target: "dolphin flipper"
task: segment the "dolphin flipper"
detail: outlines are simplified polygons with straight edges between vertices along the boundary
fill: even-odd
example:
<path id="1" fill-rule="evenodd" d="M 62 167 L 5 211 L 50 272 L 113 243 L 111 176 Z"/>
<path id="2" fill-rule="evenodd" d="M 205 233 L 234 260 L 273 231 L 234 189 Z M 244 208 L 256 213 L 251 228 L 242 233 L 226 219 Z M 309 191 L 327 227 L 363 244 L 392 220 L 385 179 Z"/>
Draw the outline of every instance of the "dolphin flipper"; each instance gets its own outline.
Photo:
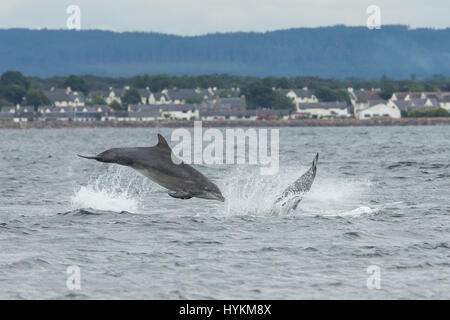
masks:
<path id="1" fill-rule="evenodd" d="M 168 195 L 174 198 L 183 199 L 188 199 L 192 198 L 192 195 L 188 194 L 190 193 L 182 192 L 168 192 Z"/>

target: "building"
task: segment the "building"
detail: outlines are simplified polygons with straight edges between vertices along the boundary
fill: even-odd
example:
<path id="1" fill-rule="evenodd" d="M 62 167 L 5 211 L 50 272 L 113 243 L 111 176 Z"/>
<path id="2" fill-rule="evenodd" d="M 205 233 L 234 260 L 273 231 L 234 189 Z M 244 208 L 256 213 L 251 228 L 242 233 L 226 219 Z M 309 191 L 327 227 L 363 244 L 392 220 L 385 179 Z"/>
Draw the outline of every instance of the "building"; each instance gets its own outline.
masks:
<path id="1" fill-rule="evenodd" d="M 440 100 L 440 107 L 446 109 L 449 113 L 450 111 L 450 93 L 449 93 L 446 95 L 441 96 L 439 102 Z"/>
<path id="2" fill-rule="evenodd" d="M 0 121 L 14 121 L 14 113 L 0 111 Z"/>
<path id="3" fill-rule="evenodd" d="M 424 92 L 394 92 L 390 100 L 395 101 L 408 101 L 412 99 L 426 99 L 427 97 L 426 93 Z"/>
<path id="4" fill-rule="evenodd" d="M 35 111 L 33 106 L 20 106 L 18 105 L 14 107 L 13 106 L 9 106 L 1 107 L 0 110 L 0 120 L 6 121 L 23 122 L 32 121 L 35 117 Z"/>
<path id="5" fill-rule="evenodd" d="M 39 121 L 58 120 L 64 121 L 73 120 L 75 116 L 73 108 L 69 107 L 42 106 L 40 107 L 39 107 L 37 112 Z"/>
<path id="6" fill-rule="evenodd" d="M 210 108 L 212 109 L 205 109 L 201 111 L 200 115 L 202 120 L 212 121 L 215 120 L 258 120 L 258 114 L 257 110 L 230 110 L 232 109 L 227 110 L 222 108 L 216 109 Z"/>
<path id="7" fill-rule="evenodd" d="M 34 106 L 20 106 L 16 108 L 15 118 L 14 121 L 17 122 L 21 122 L 32 121 L 34 118 L 35 114 L 35 110 Z"/>
<path id="8" fill-rule="evenodd" d="M 418 98 L 407 98 L 409 99 L 397 100 L 392 100 L 392 98 L 389 102 L 397 107 L 402 112 L 406 113 L 415 110 L 421 110 L 441 107 L 441 106 L 440 102 L 435 99 L 437 98 L 424 98 L 426 99 Z"/>
<path id="9" fill-rule="evenodd" d="M 106 121 L 114 119 L 112 110 L 109 106 L 103 105 L 95 105 L 95 106 L 73 107 L 73 121 Z"/>
<path id="10" fill-rule="evenodd" d="M 106 101 L 108 105 L 115 101 L 121 104 L 122 104 L 122 102 L 121 98 L 123 95 L 125 91 L 129 89 L 129 87 L 121 88 L 114 88 L 110 87 L 106 97 L 105 98 Z"/>
<path id="11" fill-rule="evenodd" d="M 145 115 L 141 112 L 146 112 L 149 117 L 155 117 L 155 119 L 187 120 L 198 119 L 200 118 L 199 113 L 199 106 L 194 104 L 149 104 L 147 105 L 130 105 L 128 108 L 128 113 L 129 117 L 140 114 L 143 116 Z"/>
<path id="12" fill-rule="evenodd" d="M 225 105 L 229 105 L 232 111 L 233 110 L 246 110 L 247 107 L 246 104 L 245 98 L 237 97 L 231 97 L 229 98 L 218 98 L 216 101 L 217 104 Z"/>
<path id="13" fill-rule="evenodd" d="M 44 94 L 48 97 L 51 102 L 53 106 L 60 107 L 73 107 L 84 106 L 85 102 L 83 96 L 79 93 L 75 91 L 72 91 L 70 87 L 65 88 L 67 89 L 59 89 L 51 88 L 50 91 L 44 91 Z"/>
<path id="14" fill-rule="evenodd" d="M 325 118 L 347 118 L 352 116 L 350 112 L 346 103 L 342 102 L 335 101 L 337 102 L 326 102 L 306 103 L 300 104 L 296 114 L 298 113 L 303 114 L 309 114 L 309 117 L 318 119 Z"/>
<path id="15" fill-rule="evenodd" d="M 144 88 L 146 89 L 137 89 L 138 92 L 141 98 L 141 104 L 143 104 L 144 105 L 149 103 L 149 99 L 151 94 L 149 87 Z"/>
<path id="16" fill-rule="evenodd" d="M 150 93 L 148 99 L 147 103 L 151 105 L 158 104 L 166 104 L 170 103 L 170 99 L 169 98 L 165 93 L 160 92 L 158 93 Z"/>
<path id="17" fill-rule="evenodd" d="M 168 100 L 169 104 L 184 104 L 191 101 L 195 101 L 197 103 L 210 101 L 214 99 L 215 94 L 212 88 L 204 89 L 196 88 L 198 89 L 165 89 L 160 92 L 165 95 Z"/>
<path id="18" fill-rule="evenodd" d="M 304 89 L 276 89 L 276 91 L 292 99 L 297 109 L 298 112 L 299 110 L 299 106 L 300 104 L 309 103 L 315 103 L 319 102 L 317 98 L 314 94 L 312 90 L 310 90 L 306 87 L 302 88 Z"/>
<path id="19" fill-rule="evenodd" d="M 167 104 L 165 105 L 159 105 L 161 114 L 165 119 L 180 120 L 190 120 L 199 119 L 200 117 L 199 109 L 195 105 L 191 104 Z"/>
<path id="20" fill-rule="evenodd" d="M 159 120 L 163 119 L 163 117 L 161 113 L 161 110 L 159 105 L 130 105 L 128 108 L 128 112 L 127 117 L 123 120 L 130 121 L 148 121 Z"/>
<path id="21" fill-rule="evenodd" d="M 354 107 L 357 104 L 367 102 L 370 100 L 382 100 L 382 99 L 379 95 L 379 94 L 381 90 L 379 89 L 375 89 L 373 88 L 369 90 L 362 88 L 355 90 L 352 88 L 347 88 L 350 97 L 351 103 Z"/>
<path id="22" fill-rule="evenodd" d="M 15 121 L 16 107 L 13 107 L 5 106 L 0 108 L 0 121 Z"/>
<path id="23" fill-rule="evenodd" d="M 364 119 L 379 118 L 401 118 L 401 113 L 399 108 L 393 103 L 383 100 L 376 99 L 378 100 L 370 100 L 366 103 L 362 104 L 366 106 L 365 108 L 360 105 L 355 110 L 355 114 L 356 118 L 364 120 Z"/>

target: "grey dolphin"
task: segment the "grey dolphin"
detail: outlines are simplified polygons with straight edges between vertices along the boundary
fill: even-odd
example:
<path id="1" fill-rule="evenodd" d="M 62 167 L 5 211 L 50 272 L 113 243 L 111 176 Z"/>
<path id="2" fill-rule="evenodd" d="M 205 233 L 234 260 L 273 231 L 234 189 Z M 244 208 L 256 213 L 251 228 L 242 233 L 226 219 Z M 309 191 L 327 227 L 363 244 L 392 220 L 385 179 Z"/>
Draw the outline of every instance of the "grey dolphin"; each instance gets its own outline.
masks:
<path id="1" fill-rule="evenodd" d="M 95 156 L 79 156 L 88 159 L 93 159 L 101 162 L 114 163 L 130 167 L 136 170 L 148 178 L 171 191 L 167 193 L 172 197 L 182 199 L 189 199 L 193 197 L 215 200 L 224 201 L 225 199 L 218 187 L 201 173 L 189 165 L 178 159 L 178 165 L 171 159 L 176 159 L 169 145 L 162 135 L 158 134 L 158 145 L 151 147 L 115 148 L 107 150 Z"/>
<path id="2" fill-rule="evenodd" d="M 274 206 L 278 206 L 284 210 L 295 210 L 302 199 L 304 194 L 309 191 L 315 178 L 317 170 L 317 166 L 318 158 L 319 154 L 317 153 L 313 161 L 310 169 L 306 172 L 292 184 L 287 187 L 274 203 Z M 285 205 L 290 204 L 287 206 Z"/>

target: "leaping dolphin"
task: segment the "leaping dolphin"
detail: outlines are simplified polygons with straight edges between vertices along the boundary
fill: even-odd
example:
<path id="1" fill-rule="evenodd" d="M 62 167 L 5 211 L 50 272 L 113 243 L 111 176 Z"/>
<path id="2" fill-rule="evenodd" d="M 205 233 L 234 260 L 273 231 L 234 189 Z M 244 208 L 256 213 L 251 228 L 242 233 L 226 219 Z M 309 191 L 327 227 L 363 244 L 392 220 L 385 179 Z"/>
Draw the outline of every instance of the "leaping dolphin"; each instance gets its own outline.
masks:
<path id="1" fill-rule="evenodd" d="M 171 191 L 167 193 L 172 197 L 180 199 L 189 199 L 193 197 L 222 201 L 222 203 L 225 199 L 218 187 L 201 173 L 189 165 L 180 160 L 176 163 L 172 159 L 176 159 L 170 147 L 165 139 L 162 135 L 158 134 L 158 145 L 151 147 L 115 148 L 107 150 L 95 156 L 79 156 L 88 159 L 93 159 L 101 162 L 114 163 L 130 167 L 136 170 L 148 178 Z"/>
<path id="2" fill-rule="evenodd" d="M 295 210 L 302 199 L 304 194 L 309 191 L 315 178 L 317 170 L 317 166 L 318 158 L 319 154 L 317 153 L 313 161 L 310 169 L 306 172 L 292 184 L 286 188 L 283 192 L 274 203 L 274 208 L 278 208 L 286 211 Z"/>

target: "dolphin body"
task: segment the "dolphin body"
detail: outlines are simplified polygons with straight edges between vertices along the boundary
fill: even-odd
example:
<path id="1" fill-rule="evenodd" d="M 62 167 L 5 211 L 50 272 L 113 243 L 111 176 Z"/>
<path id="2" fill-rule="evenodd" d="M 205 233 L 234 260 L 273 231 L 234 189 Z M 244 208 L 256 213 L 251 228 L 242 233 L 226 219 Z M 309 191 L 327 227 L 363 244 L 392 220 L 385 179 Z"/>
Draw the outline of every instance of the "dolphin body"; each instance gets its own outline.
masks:
<path id="1" fill-rule="evenodd" d="M 286 212 L 293 210 L 295 210 L 302 199 L 304 194 L 309 191 L 315 178 L 317 170 L 317 166 L 318 158 L 319 154 L 317 153 L 315 157 L 309 170 L 306 172 L 292 184 L 287 187 L 279 197 L 278 197 L 273 206 L 275 211 L 282 210 Z"/>
<path id="2" fill-rule="evenodd" d="M 158 145 L 151 147 L 115 148 L 107 150 L 95 156 L 87 156 L 77 155 L 84 158 L 96 160 L 100 162 L 113 163 L 130 167 L 136 170 L 148 178 L 169 190 L 169 196 L 180 199 L 189 199 L 193 197 L 222 201 L 222 203 L 225 199 L 218 187 L 201 173 L 189 165 L 176 158 L 167 142 L 163 136 L 158 133 Z M 172 161 L 176 159 L 180 161 Z"/>

